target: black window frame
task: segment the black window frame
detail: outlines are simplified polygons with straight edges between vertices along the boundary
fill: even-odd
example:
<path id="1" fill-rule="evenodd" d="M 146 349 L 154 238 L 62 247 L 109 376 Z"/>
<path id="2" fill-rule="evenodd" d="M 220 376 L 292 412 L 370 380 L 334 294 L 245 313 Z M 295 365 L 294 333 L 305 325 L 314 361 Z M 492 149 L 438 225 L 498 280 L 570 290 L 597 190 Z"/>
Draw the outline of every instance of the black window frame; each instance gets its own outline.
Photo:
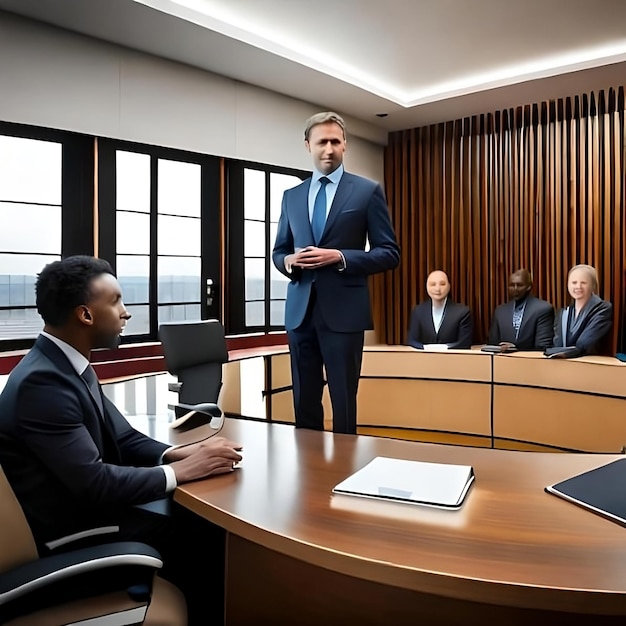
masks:
<path id="1" fill-rule="evenodd" d="M 77 254 L 94 255 L 94 146 L 95 138 L 90 135 L 4 121 L 0 121 L 0 135 L 60 143 L 62 147 L 62 182 L 61 205 L 62 225 L 61 258 Z M 0 352 L 31 348 L 36 338 L 4 339 L 0 336 Z M 30 306 L 10 307 L 8 309 L 23 308 L 34 308 Z"/>
<path id="2" fill-rule="evenodd" d="M 201 292 L 200 299 L 201 319 L 221 319 L 221 298 L 220 271 L 222 255 L 221 232 L 221 202 L 222 194 L 220 157 L 177 149 L 115 139 L 99 138 L 98 143 L 98 193 L 99 223 L 98 242 L 99 256 L 108 260 L 116 272 L 116 154 L 117 150 L 150 155 L 150 240 L 149 315 L 149 333 L 122 336 L 122 344 L 150 341 L 158 341 L 158 325 L 157 236 L 157 198 L 158 174 L 156 165 L 159 159 L 199 164 L 201 168 Z M 207 279 L 213 280 L 210 306 L 206 292 Z M 215 208 L 215 220 L 211 224 L 211 207 Z"/>
<path id="3" fill-rule="evenodd" d="M 281 174 L 295 176 L 303 181 L 311 177 L 311 171 L 233 159 L 227 159 L 225 163 L 228 207 L 226 224 L 227 240 L 226 275 L 225 279 L 228 289 L 225 295 L 226 331 L 229 335 L 264 334 L 284 331 L 284 325 L 270 325 L 271 287 L 271 255 L 274 243 L 270 238 L 271 231 L 270 198 L 270 174 Z M 245 196 L 244 183 L 244 173 L 246 169 L 261 171 L 265 173 L 265 234 L 266 238 L 265 275 L 265 324 L 256 326 L 245 326 L 245 260 L 244 235 L 245 213 L 244 200 Z"/>

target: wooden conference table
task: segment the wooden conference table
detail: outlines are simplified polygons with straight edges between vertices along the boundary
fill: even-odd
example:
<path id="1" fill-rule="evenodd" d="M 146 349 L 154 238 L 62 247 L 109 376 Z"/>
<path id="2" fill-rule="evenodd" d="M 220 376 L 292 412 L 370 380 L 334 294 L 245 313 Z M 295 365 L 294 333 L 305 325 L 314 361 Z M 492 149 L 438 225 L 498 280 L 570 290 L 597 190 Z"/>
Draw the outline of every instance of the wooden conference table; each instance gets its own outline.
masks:
<path id="1" fill-rule="evenodd" d="M 226 595 L 226 624 L 464 624 L 589 624 L 622 623 L 626 614 L 626 529 L 545 492 L 543 487 L 619 457 L 610 455 L 537 453 L 415 443 L 376 437 L 343 435 L 296 429 L 289 425 L 228 418 L 222 434 L 244 445 L 243 466 L 230 474 L 177 487 L 176 501 L 227 530 Z M 456 512 L 331 494 L 333 486 L 377 456 L 473 465 L 477 477 L 462 508 Z"/>

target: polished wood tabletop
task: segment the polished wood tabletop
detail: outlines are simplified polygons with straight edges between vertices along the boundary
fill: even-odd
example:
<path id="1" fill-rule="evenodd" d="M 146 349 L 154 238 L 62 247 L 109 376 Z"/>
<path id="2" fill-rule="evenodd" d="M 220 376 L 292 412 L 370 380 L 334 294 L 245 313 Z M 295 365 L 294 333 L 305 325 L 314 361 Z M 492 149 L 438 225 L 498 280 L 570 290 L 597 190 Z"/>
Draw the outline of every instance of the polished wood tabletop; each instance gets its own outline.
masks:
<path id="1" fill-rule="evenodd" d="M 227 419 L 222 434 L 244 445 L 242 467 L 229 474 L 177 487 L 175 499 L 186 507 L 226 529 L 230 533 L 281 555 L 356 579 L 447 598 L 504 606 L 592 615 L 626 615 L 626 528 L 544 492 L 548 485 L 619 458 L 615 455 L 536 453 L 425 444 L 374 437 L 344 435 L 293 428 L 289 425 Z M 454 511 L 332 494 L 332 487 L 377 456 L 472 465 L 477 477 L 461 510 Z"/>

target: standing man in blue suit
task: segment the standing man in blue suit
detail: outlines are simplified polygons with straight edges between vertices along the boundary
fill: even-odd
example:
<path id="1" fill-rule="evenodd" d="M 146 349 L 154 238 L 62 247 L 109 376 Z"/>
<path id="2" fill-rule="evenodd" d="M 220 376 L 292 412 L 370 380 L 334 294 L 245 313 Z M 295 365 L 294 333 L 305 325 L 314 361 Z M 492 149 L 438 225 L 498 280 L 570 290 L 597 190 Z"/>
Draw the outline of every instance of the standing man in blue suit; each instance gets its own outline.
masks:
<path id="1" fill-rule="evenodd" d="M 305 146 L 313 157 L 314 169 L 312 176 L 284 194 L 272 260 L 278 270 L 291 279 L 287 291 L 285 322 L 290 348 L 296 427 L 323 430 L 322 396 L 325 370 L 332 404 L 334 432 L 356 434 L 356 402 L 365 330 L 373 328 L 368 287 L 368 275 L 396 268 L 399 261 L 399 249 L 391 223 L 384 193 L 378 183 L 343 171 L 343 156 L 346 149 L 345 123 L 337 113 L 325 112 L 310 117 L 305 126 Z"/>

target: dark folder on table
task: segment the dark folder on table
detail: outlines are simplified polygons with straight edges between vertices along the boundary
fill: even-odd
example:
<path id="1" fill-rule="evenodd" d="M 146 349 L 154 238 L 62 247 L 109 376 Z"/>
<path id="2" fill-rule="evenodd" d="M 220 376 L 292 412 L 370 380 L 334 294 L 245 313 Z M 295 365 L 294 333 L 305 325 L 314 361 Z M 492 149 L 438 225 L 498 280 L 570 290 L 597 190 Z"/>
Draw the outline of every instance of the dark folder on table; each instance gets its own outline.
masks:
<path id="1" fill-rule="evenodd" d="M 504 354 L 518 351 L 516 347 L 503 346 L 496 344 L 486 344 L 481 347 L 481 351 L 490 353 L 499 354 Z"/>
<path id="2" fill-rule="evenodd" d="M 546 491 L 560 497 L 620 524 L 626 526 L 626 458 L 620 459 L 547 487 Z"/>

